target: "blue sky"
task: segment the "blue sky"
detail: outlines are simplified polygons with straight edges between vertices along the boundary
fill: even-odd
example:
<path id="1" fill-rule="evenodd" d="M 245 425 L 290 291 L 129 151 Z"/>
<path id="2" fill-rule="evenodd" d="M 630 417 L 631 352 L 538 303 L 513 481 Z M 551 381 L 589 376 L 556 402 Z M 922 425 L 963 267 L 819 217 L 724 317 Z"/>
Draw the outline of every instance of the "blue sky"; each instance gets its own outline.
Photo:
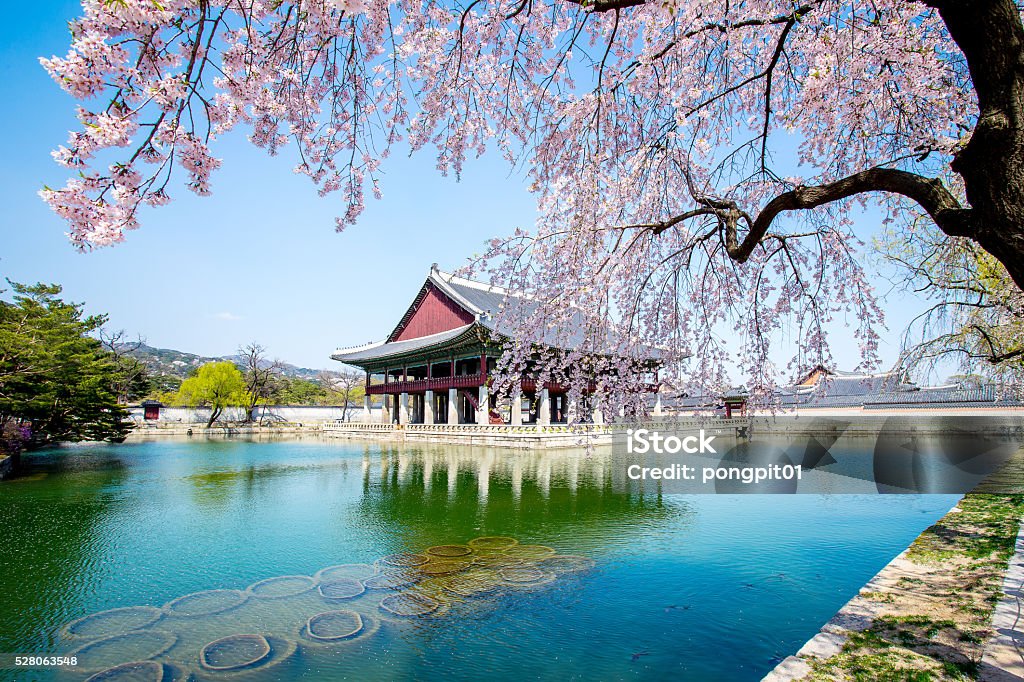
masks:
<path id="1" fill-rule="evenodd" d="M 38 56 L 65 55 L 70 40 L 66 22 L 80 13 L 76 1 L 44 0 L 0 27 L 0 128 L 5 132 L 4 161 L 0 168 L 0 192 L 4 208 L 0 222 L 0 275 L 22 282 L 48 281 L 63 284 L 68 300 L 85 301 L 88 312 L 109 313 L 111 327 L 143 335 L 151 345 L 210 355 L 230 354 L 241 344 L 255 339 L 285 361 L 316 368 L 332 366 L 328 356 L 335 347 L 362 343 L 386 335 L 418 289 L 432 262 L 451 270 L 482 249 L 486 239 L 534 224 L 534 204 L 520 175 L 512 176 L 496 153 L 469 163 L 460 183 L 437 173 L 429 150 L 410 159 L 396 154 L 384 164 L 383 201 L 370 200 L 358 225 L 335 234 L 333 218 L 344 210 L 337 195 L 321 199 L 309 181 L 292 173 L 293 160 L 286 155 L 271 159 L 236 133 L 218 141 L 212 150 L 225 164 L 212 178 L 213 196 L 200 199 L 179 188 L 171 205 L 142 215 L 143 226 L 118 246 L 80 255 L 67 242 L 64 225 L 35 194 L 44 185 L 63 186 L 67 171 L 54 163 L 49 154 L 75 126 L 74 101 L 52 82 L 38 63 Z M 897 333 L 920 303 L 901 296 L 886 305 L 890 330 L 882 359 L 892 361 L 898 349 Z M 836 358 L 856 358 L 856 349 L 845 333 L 836 335 Z M 870 233 L 872 221 L 866 220 L 860 231 Z"/>

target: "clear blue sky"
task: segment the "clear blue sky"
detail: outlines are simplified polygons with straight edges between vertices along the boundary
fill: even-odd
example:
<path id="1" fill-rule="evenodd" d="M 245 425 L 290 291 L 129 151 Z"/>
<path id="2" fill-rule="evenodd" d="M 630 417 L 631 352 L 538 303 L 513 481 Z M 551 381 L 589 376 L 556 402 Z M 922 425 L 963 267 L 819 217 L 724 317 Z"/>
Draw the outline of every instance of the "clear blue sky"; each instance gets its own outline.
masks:
<path id="1" fill-rule="evenodd" d="M 129 234 L 125 243 L 86 254 L 75 253 L 65 237 L 65 226 L 35 194 L 44 185 L 63 186 L 67 171 L 54 163 L 49 154 L 75 126 L 74 100 L 59 89 L 38 64 L 38 56 L 65 55 L 69 42 L 67 22 L 81 12 L 73 0 L 47 0 L 29 5 L 0 29 L 0 124 L 5 140 L 0 179 L 3 212 L 0 218 L 0 275 L 22 282 L 47 281 L 64 285 L 67 299 L 85 302 L 88 312 L 109 313 L 111 327 L 143 335 L 151 345 L 208 355 L 231 354 L 240 344 L 256 339 L 282 360 L 314 368 L 331 367 L 331 350 L 386 336 L 417 290 L 433 261 L 451 270 L 482 249 L 486 239 L 534 224 L 534 204 L 520 175 L 512 177 L 496 153 L 468 164 L 461 183 L 437 174 L 430 151 L 412 157 L 393 156 L 384 166 L 383 201 L 369 200 L 359 224 L 337 235 L 332 218 L 344 210 L 337 195 L 321 199 L 309 181 L 292 173 L 293 158 L 269 158 L 238 134 L 220 140 L 212 150 L 225 164 L 213 177 L 213 196 L 201 199 L 178 187 L 171 205 L 142 215 L 143 228 Z M 882 351 L 886 362 L 895 358 L 898 332 L 920 302 L 900 298 L 886 306 L 892 330 Z M 844 333 L 836 334 L 836 358 L 856 358 L 856 349 Z"/>

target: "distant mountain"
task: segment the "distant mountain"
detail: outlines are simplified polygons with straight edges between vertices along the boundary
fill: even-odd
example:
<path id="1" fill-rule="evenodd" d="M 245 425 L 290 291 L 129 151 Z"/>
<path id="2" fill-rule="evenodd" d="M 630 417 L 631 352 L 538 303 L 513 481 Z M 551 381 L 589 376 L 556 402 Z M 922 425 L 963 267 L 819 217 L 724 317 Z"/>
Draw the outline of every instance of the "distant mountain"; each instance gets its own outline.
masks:
<path id="1" fill-rule="evenodd" d="M 206 357 L 172 349 L 156 348 L 143 344 L 138 348 L 127 353 L 144 363 L 151 373 L 158 375 L 169 375 L 185 378 L 189 372 L 208 362 L 229 361 L 239 364 L 240 356 L 236 355 L 217 357 Z M 321 370 L 311 369 L 283 363 L 281 374 L 291 378 L 315 379 Z"/>

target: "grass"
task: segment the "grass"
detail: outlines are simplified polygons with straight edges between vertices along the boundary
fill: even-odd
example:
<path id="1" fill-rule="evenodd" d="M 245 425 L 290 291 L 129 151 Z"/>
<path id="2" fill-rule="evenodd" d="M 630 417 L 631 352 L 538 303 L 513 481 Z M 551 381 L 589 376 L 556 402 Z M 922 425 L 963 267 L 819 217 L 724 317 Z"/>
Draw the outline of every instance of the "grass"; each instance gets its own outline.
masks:
<path id="1" fill-rule="evenodd" d="M 861 593 L 858 598 L 877 614 L 865 630 L 850 633 L 841 651 L 828 659 L 812 659 L 809 680 L 847 680 L 857 682 L 933 682 L 977 679 L 983 644 L 991 635 L 990 616 L 1001 596 L 1002 578 L 1007 562 L 1013 555 L 1024 504 L 1024 496 L 980 494 L 965 495 L 957 508 L 924 532 L 909 548 L 906 557 L 915 566 L 914 575 L 901 576 L 892 587 Z"/>

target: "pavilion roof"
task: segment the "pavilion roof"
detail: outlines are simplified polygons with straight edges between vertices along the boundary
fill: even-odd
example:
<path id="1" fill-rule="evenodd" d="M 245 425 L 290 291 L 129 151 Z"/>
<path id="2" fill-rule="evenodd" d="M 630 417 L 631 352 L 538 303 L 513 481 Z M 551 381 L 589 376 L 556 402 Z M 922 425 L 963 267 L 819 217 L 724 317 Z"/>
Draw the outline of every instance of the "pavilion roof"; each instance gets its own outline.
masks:
<path id="1" fill-rule="evenodd" d="M 455 329 L 417 338 L 404 340 L 386 340 L 351 348 L 338 349 L 331 356 L 334 360 L 358 366 L 392 358 L 397 358 L 430 348 L 447 349 L 469 341 L 478 341 L 484 338 L 505 339 L 514 337 L 515 331 L 500 313 L 505 306 L 514 305 L 518 312 L 529 315 L 536 311 L 541 302 L 526 296 L 516 294 L 505 288 L 471 280 L 441 271 L 434 265 L 416 297 L 397 326 L 387 338 L 393 339 L 407 322 L 430 287 L 434 287 L 475 318 L 473 322 Z M 544 341 L 550 346 L 570 350 L 580 347 L 586 339 L 584 314 L 580 311 L 572 316 L 575 323 L 571 329 L 549 330 Z"/>
<path id="2" fill-rule="evenodd" d="M 399 341 L 387 342 L 383 341 L 371 343 L 356 347 L 339 349 L 331 355 L 332 359 L 348 364 L 360 365 L 362 363 L 392 358 L 397 358 L 431 347 L 445 347 L 476 338 L 475 329 L 478 323 L 471 323 L 462 327 L 422 337 Z"/>

